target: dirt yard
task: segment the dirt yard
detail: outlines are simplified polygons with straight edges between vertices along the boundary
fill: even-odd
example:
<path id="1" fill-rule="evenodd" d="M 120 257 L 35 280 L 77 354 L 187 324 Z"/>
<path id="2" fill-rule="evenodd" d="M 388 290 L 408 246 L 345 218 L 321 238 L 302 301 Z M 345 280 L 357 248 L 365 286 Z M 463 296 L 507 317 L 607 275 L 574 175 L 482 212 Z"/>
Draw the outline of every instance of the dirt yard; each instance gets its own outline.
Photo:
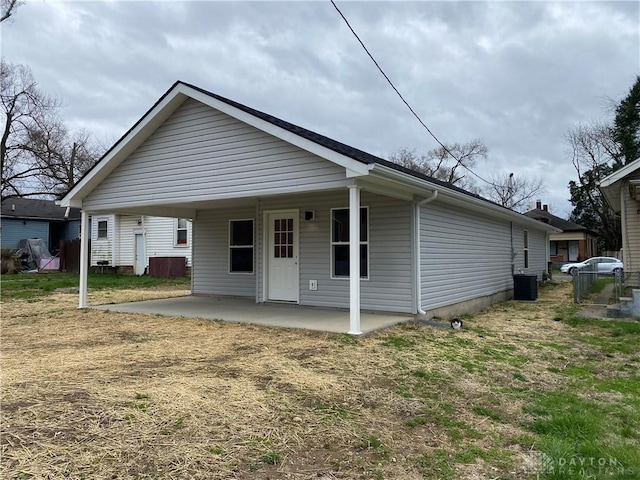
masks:
<path id="1" fill-rule="evenodd" d="M 526 408 L 540 392 L 555 391 L 567 386 L 567 364 L 597 360 L 604 369 L 616 369 L 621 362 L 635 366 L 629 375 L 637 375 L 640 359 L 632 353 L 609 356 L 575 336 L 575 328 L 560 320 L 575 313 L 568 284 L 543 288 L 538 303 L 505 302 L 465 319 L 465 328 L 458 332 L 415 323 L 404 324 L 363 338 L 298 330 L 277 329 L 209 321 L 76 309 L 77 293 L 62 291 L 34 300 L 13 300 L 2 303 L 1 478 L 174 479 L 445 479 L 534 478 L 537 435 L 526 426 L 533 418 Z M 188 293 L 157 288 L 148 290 L 113 290 L 90 293 L 90 305 L 147 299 Z"/>

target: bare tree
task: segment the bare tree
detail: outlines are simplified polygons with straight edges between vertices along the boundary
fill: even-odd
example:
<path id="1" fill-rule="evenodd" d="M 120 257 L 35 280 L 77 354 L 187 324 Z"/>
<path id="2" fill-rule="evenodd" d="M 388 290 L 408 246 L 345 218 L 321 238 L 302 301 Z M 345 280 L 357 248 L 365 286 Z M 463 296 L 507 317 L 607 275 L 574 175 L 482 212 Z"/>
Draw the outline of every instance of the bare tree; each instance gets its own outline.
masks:
<path id="1" fill-rule="evenodd" d="M 9 197 L 22 196 L 25 191 L 30 190 L 29 184 L 38 172 L 38 167 L 33 161 L 28 149 L 31 132 L 46 115 L 59 107 L 59 103 L 56 99 L 49 97 L 39 90 L 31 72 L 27 67 L 8 63 L 2 59 L 0 65 L 0 105 L 4 119 L 4 123 L 0 146 L 2 189 L 2 200 Z M 36 191 L 35 194 L 46 193 Z"/>
<path id="2" fill-rule="evenodd" d="M 1 86 L 0 105 L 4 119 L 4 127 L 0 144 L 2 180 L 2 199 L 24 196 L 55 196 L 71 188 L 84 172 L 97 161 L 100 149 L 92 142 L 89 134 L 85 131 L 70 134 L 59 117 L 60 101 L 45 94 L 39 90 L 31 72 L 27 67 L 8 63 L 2 60 L 1 67 Z"/>
<path id="3" fill-rule="evenodd" d="M 478 160 L 483 160 L 487 158 L 488 148 L 478 139 L 462 144 L 457 143 L 446 145 L 446 149 L 442 147 L 431 150 L 424 155 L 418 155 L 416 151 L 404 148 L 389 156 L 389 160 L 405 167 L 446 182 L 468 189 L 474 189 L 474 182 L 469 177 L 469 171 L 477 164 Z"/>
<path id="4" fill-rule="evenodd" d="M 10 18 L 14 12 L 17 8 L 22 2 L 18 0 L 2 0 L 1 2 L 0 19 L 0 23 Z"/>
<path id="5" fill-rule="evenodd" d="M 482 190 L 486 197 L 503 206 L 519 212 L 523 212 L 528 208 L 528 204 L 546 190 L 543 181 L 540 177 L 532 177 L 518 176 L 513 173 L 505 173 L 501 174 L 493 174 L 489 179 L 491 183 Z"/>
<path id="6" fill-rule="evenodd" d="M 610 250 L 616 250 L 620 248 L 621 238 L 621 228 L 620 221 L 604 199 L 598 187 L 600 181 L 617 169 L 623 166 L 623 161 L 619 146 L 614 140 L 612 126 L 604 124 L 595 123 L 588 125 L 580 125 L 569 131 L 566 137 L 567 142 L 570 148 L 570 157 L 578 178 L 569 182 L 571 201 L 574 207 L 571 216 L 571 220 L 599 233 L 600 248 Z"/>

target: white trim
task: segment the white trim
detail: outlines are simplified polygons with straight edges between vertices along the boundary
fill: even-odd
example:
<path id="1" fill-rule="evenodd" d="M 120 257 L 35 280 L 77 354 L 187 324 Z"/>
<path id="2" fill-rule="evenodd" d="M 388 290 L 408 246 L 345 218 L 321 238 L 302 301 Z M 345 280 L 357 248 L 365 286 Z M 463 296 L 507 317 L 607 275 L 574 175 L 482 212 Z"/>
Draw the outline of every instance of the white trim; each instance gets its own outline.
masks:
<path id="1" fill-rule="evenodd" d="M 256 265 L 255 245 L 256 241 L 256 222 L 254 218 L 243 218 L 239 219 L 228 219 L 228 229 L 227 231 L 228 235 L 227 250 L 228 274 L 233 275 L 255 275 Z M 252 268 L 251 272 L 235 272 L 231 270 L 231 254 L 232 248 L 248 248 L 252 247 Z M 252 221 L 252 242 L 251 246 L 247 245 L 231 245 L 231 226 L 232 222 L 243 222 L 246 221 Z"/>
<path id="2" fill-rule="evenodd" d="M 640 158 L 626 165 L 603 179 L 599 184 L 600 187 L 607 187 L 613 184 L 639 169 L 640 169 Z"/>
<path id="3" fill-rule="evenodd" d="M 87 308 L 87 298 L 88 284 L 87 280 L 88 276 L 88 265 L 89 261 L 88 257 L 90 232 L 88 235 L 85 232 L 90 231 L 89 222 L 89 216 L 87 212 L 83 210 L 81 213 L 81 228 L 85 233 L 85 234 L 81 236 L 80 259 L 79 288 L 79 308 Z"/>
<path id="4" fill-rule="evenodd" d="M 345 207 L 336 207 L 330 209 L 330 224 L 329 228 L 330 242 L 330 280 L 349 280 L 350 275 L 335 276 L 334 253 L 334 246 L 340 245 L 343 246 L 349 246 L 351 242 L 333 242 L 333 212 L 339 210 L 346 210 L 349 215 L 349 206 Z M 366 241 L 360 241 L 360 245 L 367 245 L 367 275 L 364 277 L 360 276 L 361 280 L 366 281 L 370 281 L 370 270 L 371 266 L 370 259 L 370 211 L 369 206 L 360 206 L 360 209 L 366 209 L 367 234 Z"/>

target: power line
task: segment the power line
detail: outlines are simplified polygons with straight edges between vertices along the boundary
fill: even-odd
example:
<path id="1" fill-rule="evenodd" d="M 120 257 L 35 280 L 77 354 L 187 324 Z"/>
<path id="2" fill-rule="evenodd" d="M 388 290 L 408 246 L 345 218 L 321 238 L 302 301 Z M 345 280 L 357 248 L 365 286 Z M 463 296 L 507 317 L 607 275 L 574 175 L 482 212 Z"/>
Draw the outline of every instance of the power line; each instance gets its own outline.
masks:
<path id="1" fill-rule="evenodd" d="M 432 132 L 399 91 L 364 44 L 340 9 L 339 9 L 334 0 L 330 0 L 332 4 L 369 57 L 386 80 L 413 115 L 433 138 L 457 163 L 473 175 L 487 184 L 494 185 L 493 183 L 485 179 L 473 171 L 468 167 L 449 150 Z"/>

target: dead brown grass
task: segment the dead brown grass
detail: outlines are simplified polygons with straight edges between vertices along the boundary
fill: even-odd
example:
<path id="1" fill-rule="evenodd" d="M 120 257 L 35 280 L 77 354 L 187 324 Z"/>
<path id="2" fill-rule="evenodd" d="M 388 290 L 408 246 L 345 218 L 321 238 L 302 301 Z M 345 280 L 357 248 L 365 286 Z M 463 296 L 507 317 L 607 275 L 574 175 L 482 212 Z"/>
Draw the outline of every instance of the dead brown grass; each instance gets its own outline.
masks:
<path id="1" fill-rule="evenodd" d="M 467 321 L 465 330 L 456 333 L 418 324 L 403 325 L 356 341 L 346 336 L 207 321 L 76 309 L 77 295 L 60 292 L 34 302 L 18 300 L 2 304 L 2 478 L 260 478 L 321 479 L 356 478 L 453 478 L 441 464 L 427 462 L 431 453 L 442 450 L 454 454 L 469 446 L 508 454 L 455 464 L 455 478 L 521 478 L 530 445 L 522 428 L 522 401 L 512 396 L 507 399 L 499 391 L 521 385 L 523 374 L 529 387 L 545 389 L 558 380 L 547 369 L 564 361 L 554 348 L 543 346 L 560 340 L 571 349 L 564 324 L 552 321 L 559 305 L 570 303 L 569 288 L 546 288 L 537 304 L 508 302 L 493 307 Z M 184 293 L 165 290 L 123 290 L 91 293 L 91 304 L 148 299 Z M 473 405 L 491 406 L 500 421 L 474 413 Z"/>

